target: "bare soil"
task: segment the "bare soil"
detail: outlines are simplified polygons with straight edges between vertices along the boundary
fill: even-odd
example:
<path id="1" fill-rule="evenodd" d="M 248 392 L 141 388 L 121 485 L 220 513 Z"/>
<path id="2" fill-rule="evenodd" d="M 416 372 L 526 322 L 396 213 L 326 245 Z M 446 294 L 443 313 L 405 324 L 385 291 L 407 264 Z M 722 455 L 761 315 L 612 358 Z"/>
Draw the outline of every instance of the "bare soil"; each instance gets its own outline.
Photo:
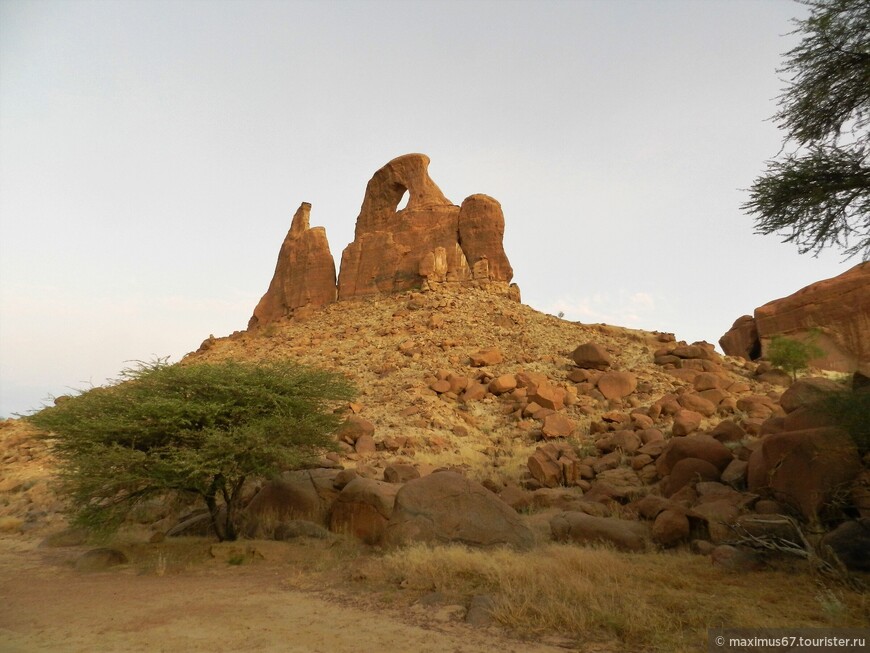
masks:
<path id="1" fill-rule="evenodd" d="M 3 537 L 0 548 L 0 652 L 17 653 L 44 651 L 133 653 L 138 651 L 193 652 L 250 651 L 292 653 L 360 653 L 364 651 L 438 653 L 527 653 L 546 653 L 566 649 L 542 643 L 510 639 L 493 627 L 477 628 L 449 619 L 443 609 L 401 610 L 372 604 L 372 598 L 310 587 L 311 576 L 302 577 L 286 561 L 271 557 L 236 566 L 217 560 L 197 565 L 185 571 L 160 576 L 129 565 L 98 572 L 77 572 L 71 562 L 85 549 L 42 549 L 34 541 Z"/>

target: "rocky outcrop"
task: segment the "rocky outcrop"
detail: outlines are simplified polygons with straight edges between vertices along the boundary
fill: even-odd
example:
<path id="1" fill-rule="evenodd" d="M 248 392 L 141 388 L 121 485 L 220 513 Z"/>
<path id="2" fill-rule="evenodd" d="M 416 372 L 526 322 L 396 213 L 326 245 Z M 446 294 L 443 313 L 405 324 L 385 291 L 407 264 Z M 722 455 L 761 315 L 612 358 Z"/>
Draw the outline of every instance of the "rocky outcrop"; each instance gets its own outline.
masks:
<path id="1" fill-rule="evenodd" d="M 303 203 L 294 216 L 291 227 L 281 247 L 274 275 L 269 288 L 256 307 L 248 325 L 250 329 L 296 313 L 299 309 L 320 307 L 340 299 L 426 288 L 446 283 L 468 283 L 486 287 L 519 300 L 519 289 L 510 283 L 513 272 L 503 248 L 504 218 L 500 204 L 488 195 L 474 194 L 457 207 L 449 201 L 428 174 L 429 158 L 422 154 L 409 154 L 394 159 L 377 171 L 369 182 L 356 224 L 354 240 L 343 251 L 337 284 L 335 265 L 323 227 L 309 227 L 310 204 Z M 409 197 L 406 207 L 398 211 L 398 206 L 406 193 Z"/>
<path id="2" fill-rule="evenodd" d="M 857 265 L 839 276 L 812 284 L 787 297 L 770 302 L 756 309 L 753 318 L 741 317 L 720 340 L 720 345 L 726 354 L 754 358 L 763 356 L 772 338 L 779 335 L 800 340 L 810 339 L 825 352 L 823 356 L 811 362 L 811 366 L 836 371 L 870 374 L 870 261 Z"/>
<path id="3" fill-rule="evenodd" d="M 759 358 L 761 354 L 761 350 L 755 318 L 750 315 L 745 315 L 738 318 L 729 330 L 720 338 L 719 343 L 722 350 L 726 355 L 739 356 L 751 360 Z"/>
<path id="4" fill-rule="evenodd" d="M 368 184 L 355 231 L 355 240 L 343 251 L 338 284 L 339 299 L 429 287 L 438 283 L 461 282 L 500 283 L 507 289 L 513 273 L 503 249 L 504 218 L 499 202 L 485 195 L 472 195 L 459 207 L 449 201 L 428 175 L 429 158 L 421 154 L 409 154 L 394 159 L 376 172 Z M 407 191 L 409 197 L 407 205 L 402 211 L 396 209 Z"/>
<path id="5" fill-rule="evenodd" d="M 293 218 L 290 229 L 281 247 L 274 275 L 268 289 L 256 307 L 247 327 L 261 326 L 291 314 L 298 308 L 323 306 L 336 300 L 336 277 L 334 261 L 330 251 L 324 227 L 310 228 L 309 221 L 311 205 L 303 201 Z"/>

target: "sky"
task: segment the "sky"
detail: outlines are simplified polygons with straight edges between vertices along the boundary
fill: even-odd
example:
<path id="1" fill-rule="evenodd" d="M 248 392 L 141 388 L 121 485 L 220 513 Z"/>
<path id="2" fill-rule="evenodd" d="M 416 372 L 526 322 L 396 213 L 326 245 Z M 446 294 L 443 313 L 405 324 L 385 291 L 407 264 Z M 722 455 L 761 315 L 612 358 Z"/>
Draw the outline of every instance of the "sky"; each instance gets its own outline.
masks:
<path id="1" fill-rule="evenodd" d="M 781 147 L 783 134 L 770 119 L 785 81 L 775 72 L 796 40 L 790 20 L 807 11 L 791 0 L 380 1 L 159 1 L 0 0 L 0 416 L 30 412 L 52 397 L 103 383 L 133 361 L 168 356 L 175 362 L 207 338 L 243 329 L 271 278 L 280 246 L 301 201 L 312 203 L 311 226 L 325 226 L 335 260 L 351 239 L 367 182 L 378 168 L 402 153 L 421 152 L 431 157 L 430 175 L 454 204 L 477 192 L 499 199 L 506 218 L 505 247 L 526 305 L 572 320 L 672 332 L 681 340 L 716 342 L 738 317 L 815 281 L 840 274 L 859 262 L 832 250 L 812 259 L 778 237 L 754 235 L 752 219 L 741 211 L 748 186 Z"/>

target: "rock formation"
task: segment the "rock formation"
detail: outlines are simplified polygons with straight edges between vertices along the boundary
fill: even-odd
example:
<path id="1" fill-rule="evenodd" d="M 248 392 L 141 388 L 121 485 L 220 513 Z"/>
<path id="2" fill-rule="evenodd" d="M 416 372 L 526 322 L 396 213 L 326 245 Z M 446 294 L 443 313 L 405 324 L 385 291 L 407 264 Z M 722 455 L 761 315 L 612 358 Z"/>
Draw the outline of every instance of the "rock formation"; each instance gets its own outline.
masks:
<path id="1" fill-rule="evenodd" d="M 504 219 L 499 202 L 485 195 L 472 195 L 459 207 L 450 202 L 428 175 L 429 158 L 421 154 L 409 154 L 394 159 L 376 172 L 368 184 L 355 231 L 355 240 L 343 251 L 338 284 L 339 299 L 427 287 L 444 282 L 495 282 L 503 284 L 506 290 L 513 273 L 503 249 Z M 407 206 L 401 210 L 396 209 L 406 191 L 409 195 Z"/>
<path id="2" fill-rule="evenodd" d="M 303 201 L 293 218 L 290 229 L 281 247 L 274 275 L 268 289 L 256 307 L 247 327 L 261 326 L 290 314 L 300 307 L 318 307 L 336 301 L 336 277 L 334 261 L 330 251 L 324 227 L 310 228 L 309 221 L 311 205 Z"/>
<path id="3" fill-rule="evenodd" d="M 292 314 L 302 307 L 319 307 L 340 299 L 434 287 L 442 283 L 469 283 L 494 289 L 519 300 L 519 289 L 509 283 L 514 274 L 503 248 L 504 218 L 500 204 L 493 198 L 480 194 L 470 196 L 459 206 L 452 204 L 428 175 L 429 158 L 422 154 L 409 154 L 394 159 L 377 171 L 369 182 L 355 229 L 355 239 L 343 251 L 337 287 L 334 262 L 323 227 L 309 228 L 310 203 L 302 203 L 280 250 L 275 273 L 268 290 L 258 304 L 247 327 L 252 328 Z M 402 211 L 396 209 L 407 191 L 410 198 Z"/>
<path id="4" fill-rule="evenodd" d="M 753 318 L 746 316 L 739 318 L 732 327 L 720 340 L 720 345 L 726 354 L 754 358 L 763 355 L 772 338 L 779 335 L 797 339 L 812 338 L 825 353 L 822 357 L 811 362 L 813 366 L 834 371 L 870 373 L 870 263 L 866 262 L 857 265 L 841 275 L 812 284 L 787 297 L 770 302 L 756 309 Z"/>

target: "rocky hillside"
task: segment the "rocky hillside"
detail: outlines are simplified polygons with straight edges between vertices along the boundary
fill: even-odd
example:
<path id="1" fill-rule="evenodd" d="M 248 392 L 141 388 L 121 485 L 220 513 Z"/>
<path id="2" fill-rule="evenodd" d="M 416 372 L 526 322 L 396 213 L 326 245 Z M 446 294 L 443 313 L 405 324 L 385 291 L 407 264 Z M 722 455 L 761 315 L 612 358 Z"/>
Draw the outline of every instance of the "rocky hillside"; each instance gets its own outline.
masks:
<path id="1" fill-rule="evenodd" d="M 426 538 L 480 544 L 530 541 L 532 527 L 542 539 L 603 540 L 628 549 L 689 544 L 703 551 L 742 535 L 795 538 L 793 516 L 809 530 L 837 529 L 828 541 L 854 569 L 870 568 L 870 476 L 867 459 L 847 435 L 810 407 L 824 392 L 842 390 L 845 384 L 822 378 L 797 381 L 766 363 L 718 355 L 711 344 L 677 342 L 674 335 L 568 322 L 521 304 L 501 242 L 505 222 L 496 200 L 474 194 L 459 207 L 449 203 L 428 175 L 425 155 L 405 155 L 378 170 L 367 187 L 353 243 L 346 248 L 337 285 L 324 231 L 309 226 L 309 205 L 302 205 L 282 246 L 275 274 L 246 331 L 208 340 L 182 364 L 230 359 L 251 361 L 281 359 L 340 372 L 357 385 L 358 398 L 342 409 L 348 420 L 338 436 L 340 451 L 326 455 L 316 471 L 289 472 L 252 499 L 248 510 L 257 520 L 266 514 L 313 521 L 372 543 L 421 538 L 424 527 L 403 522 L 433 509 L 428 524 L 444 523 L 450 532 L 429 532 Z M 51 470 L 42 446 L 23 425 L 12 425 L 0 432 L 4 464 L 12 470 L 0 486 L 0 513 L 9 529 L 28 529 L 54 508 L 45 481 Z M 183 531 L 166 515 L 150 527 L 163 533 Z M 534 514 L 529 527 L 505 506 Z M 409 191 L 408 207 L 397 209 L 403 191 Z M 718 557 L 729 560 L 739 554 L 726 548 Z M 461 474 L 430 474 L 445 467 Z"/>
<path id="2" fill-rule="evenodd" d="M 351 424 L 343 434 L 342 451 L 323 464 L 348 469 L 367 479 L 406 480 L 440 467 L 452 467 L 482 482 L 514 507 L 577 512 L 610 520 L 612 515 L 640 518 L 645 528 L 634 543 L 651 540 L 668 547 L 698 537 L 714 544 L 734 537 L 730 524 L 749 523 L 760 515 L 793 514 L 806 523 L 835 523 L 849 516 L 867 515 L 866 474 L 853 444 L 832 429 L 805 430 L 824 425 L 806 409 L 818 390 L 838 385 L 828 380 L 801 381 L 789 390 L 790 378 L 766 364 L 718 355 L 708 343 L 685 344 L 666 334 L 568 322 L 482 289 L 465 288 L 400 294 L 335 303 L 309 315 L 273 322 L 270 327 L 207 341 L 184 362 L 227 359 L 262 360 L 278 357 L 343 372 L 355 382 L 361 394 L 347 409 Z M 852 487 L 848 511 L 830 515 L 826 506 L 833 496 Z M 548 512 L 552 532 L 574 528 Z M 402 469 L 413 468 L 412 475 L 397 479 Z"/>

